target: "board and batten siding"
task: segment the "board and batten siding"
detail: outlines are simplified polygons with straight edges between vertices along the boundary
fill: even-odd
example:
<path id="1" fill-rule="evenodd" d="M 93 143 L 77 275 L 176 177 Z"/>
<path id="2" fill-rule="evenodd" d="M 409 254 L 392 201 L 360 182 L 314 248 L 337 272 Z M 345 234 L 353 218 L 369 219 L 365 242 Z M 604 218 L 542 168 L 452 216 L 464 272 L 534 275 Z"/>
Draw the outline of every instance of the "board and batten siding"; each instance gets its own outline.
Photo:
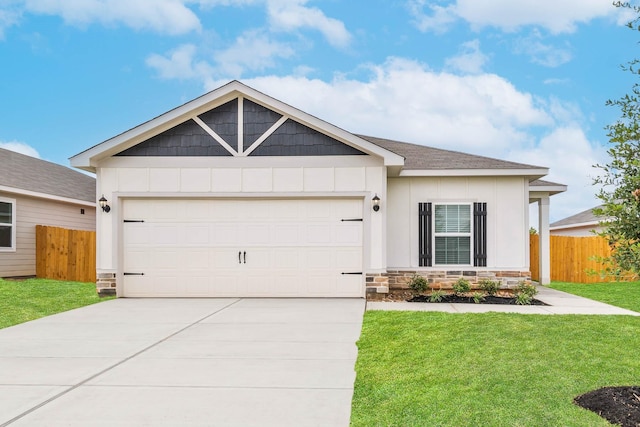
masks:
<path id="1" fill-rule="evenodd" d="M 525 177 L 407 177 L 388 179 L 388 224 L 387 229 L 388 269 L 418 269 L 419 234 L 418 227 L 418 204 L 422 202 L 443 203 L 464 203 L 487 202 L 487 270 L 528 270 L 528 193 Z"/>
<path id="2" fill-rule="evenodd" d="M 116 240 L 100 236 L 117 236 L 118 231 L 119 199 L 130 197 L 214 198 L 225 197 L 231 198 L 247 196 L 257 198 L 273 196 L 284 197 L 324 197 L 353 195 L 360 198 L 369 193 L 378 195 L 384 201 L 386 197 L 386 169 L 381 160 L 370 156 L 323 156 L 319 157 L 236 157 L 222 158 L 202 157 L 178 158 L 138 157 L 134 158 L 114 157 L 104 160 L 97 170 L 98 193 L 106 196 L 112 209 L 110 214 L 99 213 L 97 219 L 98 228 L 97 271 L 117 271 Z M 385 235 L 385 221 L 382 213 L 374 215 L 364 212 L 370 227 L 364 234 L 368 237 L 365 269 L 386 269 Z M 365 210 L 370 204 L 370 200 L 365 200 Z"/>
<path id="3" fill-rule="evenodd" d="M 8 193 L 0 192 L 0 196 L 16 200 L 16 251 L 10 252 L 0 252 L 0 277 L 34 276 L 36 272 L 36 238 L 35 225 L 43 225 L 82 230 L 95 230 L 96 224 L 96 218 L 95 209 L 86 206 Z M 81 208 L 85 213 L 81 215 Z"/>

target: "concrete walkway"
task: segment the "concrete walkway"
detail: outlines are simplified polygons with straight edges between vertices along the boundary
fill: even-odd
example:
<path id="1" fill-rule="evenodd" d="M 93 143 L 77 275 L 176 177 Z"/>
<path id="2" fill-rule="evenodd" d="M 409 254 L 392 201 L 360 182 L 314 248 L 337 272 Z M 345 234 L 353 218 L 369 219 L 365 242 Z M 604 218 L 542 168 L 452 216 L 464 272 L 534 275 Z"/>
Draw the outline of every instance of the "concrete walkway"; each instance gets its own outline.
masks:
<path id="1" fill-rule="evenodd" d="M 452 313 L 477 313 L 496 312 L 530 314 L 582 314 L 605 315 L 621 315 L 640 316 L 640 313 L 552 289 L 545 286 L 537 286 L 539 292 L 535 298 L 550 305 L 544 306 L 496 305 L 469 303 L 465 304 L 428 303 L 394 302 L 375 302 L 371 301 L 367 303 L 367 310 L 423 311 L 432 311 Z"/>
<path id="2" fill-rule="evenodd" d="M 348 426 L 355 375 L 354 369 L 365 301 L 359 299 L 117 299 L 25 323 L 0 330 L 0 426 L 340 426 Z"/>

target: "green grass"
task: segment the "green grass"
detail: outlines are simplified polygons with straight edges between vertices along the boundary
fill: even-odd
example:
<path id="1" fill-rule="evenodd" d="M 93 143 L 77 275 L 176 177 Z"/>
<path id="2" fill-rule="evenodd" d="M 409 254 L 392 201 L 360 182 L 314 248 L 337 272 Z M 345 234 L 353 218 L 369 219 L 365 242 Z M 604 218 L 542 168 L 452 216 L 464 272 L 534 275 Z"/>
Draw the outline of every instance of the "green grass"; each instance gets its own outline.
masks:
<path id="1" fill-rule="evenodd" d="M 573 404 L 573 398 L 585 392 L 605 386 L 640 384 L 640 359 L 637 352 L 640 347 L 640 319 L 631 316 L 525 315 L 495 313 L 479 314 L 452 314 L 432 312 L 396 312 L 370 311 L 365 314 L 362 335 L 358 343 L 359 351 L 351 421 L 353 426 L 608 426 L 604 419 Z"/>
<path id="2" fill-rule="evenodd" d="M 94 283 L 85 283 L 39 279 L 30 279 L 17 281 L 0 279 L 0 328 L 3 328 L 53 314 L 96 303 L 110 298 L 101 298 L 97 295 Z"/>
<path id="3" fill-rule="evenodd" d="M 638 312 L 640 312 L 640 281 L 634 282 L 616 282 L 587 284 L 560 282 L 553 282 L 548 287 L 562 291 L 599 301 Z"/>

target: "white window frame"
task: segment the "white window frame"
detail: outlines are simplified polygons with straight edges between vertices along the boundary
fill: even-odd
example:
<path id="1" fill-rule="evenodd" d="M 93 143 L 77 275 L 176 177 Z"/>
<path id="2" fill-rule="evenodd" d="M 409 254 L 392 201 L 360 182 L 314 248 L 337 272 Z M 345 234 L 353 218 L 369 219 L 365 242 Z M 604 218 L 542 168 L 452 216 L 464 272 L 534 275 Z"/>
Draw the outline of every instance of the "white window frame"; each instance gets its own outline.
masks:
<path id="1" fill-rule="evenodd" d="M 12 219 L 11 223 L 0 222 L 0 225 L 5 226 L 11 226 L 11 247 L 0 247 L 0 252 L 16 252 L 16 222 L 17 224 L 16 217 L 16 200 L 7 198 L 0 197 L 0 203 L 6 203 L 11 204 Z"/>
<path id="2" fill-rule="evenodd" d="M 457 268 L 462 267 L 472 267 L 474 260 L 474 212 L 473 208 L 474 204 L 470 202 L 432 202 L 433 209 L 432 220 L 432 254 L 432 266 Z M 470 212 L 470 228 L 468 233 L 450 233 L 436 232 L 436 206 L 441 206 L 444 205 L 469 206 Z M 469 264 L 438 264 L 436 261 L 436 237 L 469 237 Z"/>

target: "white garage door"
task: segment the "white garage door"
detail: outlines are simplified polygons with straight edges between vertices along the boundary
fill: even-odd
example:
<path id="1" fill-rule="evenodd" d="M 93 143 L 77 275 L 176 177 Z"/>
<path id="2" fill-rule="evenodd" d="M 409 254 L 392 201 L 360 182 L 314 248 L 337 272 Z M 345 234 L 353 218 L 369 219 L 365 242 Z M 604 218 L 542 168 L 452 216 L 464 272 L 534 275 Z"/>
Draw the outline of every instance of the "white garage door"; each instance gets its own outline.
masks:
<path id="1" fill-rule="evenodd" d="M 362 271 L 362 199 L 213 200 L 155 199 L 129 199 L 123 203 L 123 295 L 131 297 L 269 297 L 362 297 L 364 286 Z"/>

